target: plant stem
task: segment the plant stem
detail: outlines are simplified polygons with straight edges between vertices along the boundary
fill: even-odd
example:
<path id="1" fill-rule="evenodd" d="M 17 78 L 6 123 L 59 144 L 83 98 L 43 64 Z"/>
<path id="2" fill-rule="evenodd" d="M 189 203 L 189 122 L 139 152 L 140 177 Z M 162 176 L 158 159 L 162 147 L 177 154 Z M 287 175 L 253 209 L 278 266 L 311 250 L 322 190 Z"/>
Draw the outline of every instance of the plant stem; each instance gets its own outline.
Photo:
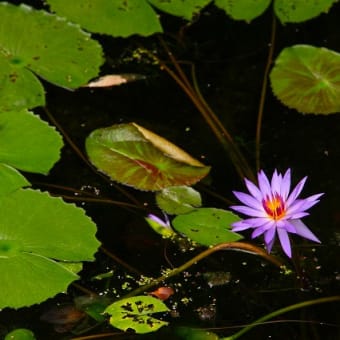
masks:
<path id="1" fill-rule="evenodd" d="M 269 46 L 269 50 L 265 69 L 264 73 L 263 78 L 261 93 L 258 111 L 257 123 L 256 127 L 255 148 L 256 168 L 258 172 L 260 169 L 260 156 L 261 130 L 263 117 L 264 107 L 266 96 L 268 77 L 273 57 L 275 41 L 276 31 L 276 17 L 273 12 L 271 35 Z"/>
<path id="2" fill-rule="evenodd" d="M 213 132 L 224 149 L 228 152 L 237 172 L 242 179 L 246 177 L 251 180 L 254 180 L 254 175 L 248 163 L 233 140 L 231 136 L 224 126 L 204 99 L 199 89 L 193 67 L 192 72 L 193 84 L 191 83 L 176 59 L 162 38 L 160 38 L 160 42 L 167 54 L 176 71 L 176 72 L 166 65 L 167 64 L 152 54 L 152 58 L 156 59 L 162 69 L 166 71 L 170 75 L 189 97 Z"/>
<path id="3" fill-rule="evenodd" d="M 73 141 L 62 127 L 54 117 L 47 107 L 44 107 L 44 111 L 48 118 L 52 123 L 58 129 L 77 156 L 92 170 L 107 181 L 109 180 L 111 184 L 126 197 L 137 206 L 143 206 L 134 196 L 119 186 L 108 179 L 108 177 L 100 173 L 90 162 L 84 154 L 79 148 Z"/>
<path id="4" fill-rule="evenodd" d="M 279 309 L 260 318 L 245 327 L 238 332 L 231 336 L 227 337 L 220 338 L 220 340 L 234 340 L 238 338 L 263 322 L 280 315 L 294 310 L 306 307 L 317 304 L 339 301 L 340 301 L 340 296 L 330 296 L 332 297 L 328 297 L 311 300 L 302 302 L 295 304 Z"/>
<path id="5" fill-rule="evenodd" d="M 261 256 L 270 262 L 279 267 L 283 267 L 283 263 L 276 258 L 269 254 L 263 249 L 251 244 L 242 242 L 229 242 L 227 243 L 221 243 L 212 247 L 207 249 L 194 257 L 179 267 L 173 269 L 169 272 L 155 279 L 148 284 L 142 286 L 125 295 L 123 298 L 134 296 L 142 293 L 174 276 L 179 274 L 206 257 L 218 251 L 230 249 L 248 252 Z"/>

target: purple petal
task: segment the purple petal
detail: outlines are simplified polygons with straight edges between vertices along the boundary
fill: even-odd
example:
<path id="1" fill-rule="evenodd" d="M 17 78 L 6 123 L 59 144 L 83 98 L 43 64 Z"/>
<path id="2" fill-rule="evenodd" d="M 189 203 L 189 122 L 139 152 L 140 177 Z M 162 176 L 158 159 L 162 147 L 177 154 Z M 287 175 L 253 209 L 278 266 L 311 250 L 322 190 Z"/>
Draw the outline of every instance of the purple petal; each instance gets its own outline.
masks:
<path id="1" fill-rule="evenodd" d="M 304 199 L 298 199 L 293 202 L 287 209 L 287 214 L 293 214 L 296 212 L 302 212 L 309 209 L 310 208 L 319 202 L 318 198 L 323 194 L 317 194 L 315 195 L 314 195 Z"/>
<path id="2" fill-rule="evenodd" d="M 272 241 L 275 237 L 276 232 L 276 228 L 274 227 L 273 227 L 269 229 L 265 232 L 264 239 L 266 245 L 272 242 Z"/>
<path id="3" fill-rule="evenodd" d="M 265 242 L 267 250 L 270 254 L 273 245 L 275 241 L 276 229 L 277 228 L 273 228 L 269 230 L 271 231 L 269 232 L 268 230 L 268 237 L 265 233 Z"/>
<path id="4" fill-rule="evenodd" d="M 303 199 L 301 200 L 305 203 L 304 204 L 302 208 L 304 210 L 306 210 L 310 208 L 315 205 L 315 204 L 319 202 L 318 198 L 322 196 L 324 194 L 322 193 L 318 194 L 316 194 Z"/>
<path id="5" fill-rule="evenodd" d="M 307 176 L 306 176 L 298 183 L 291 193 L 287 199 L 286 204 L 287 208 L 294 202 L 301 192 L 307 179 Z"/>
<path id="6" fill-rule="evenodd" d="M 255 238 L 259 236 L 265 232 L 266 232 L 270 229 L 275 229 L 275 222 L 273 221 L 268 221 L 267 224 L 257 228 L 254 231 L 251 236 L 253 238 Z"/>
<path id="7" fill-rule="evenodd" d="M 302 237 L 313 241 L 318 243 L 322 243 L 321 242 L 310 230 L 301 220 L 297 219 L 298 220 L 291 220 L 290 223 L 294 226 L 296 230 L 296 234 L 297 234 Z"/>
<path id="8" fill-rule="evenodd" d="M 251 236 L 252 240 L 253 239 L 263 234 L 266 230 L 266 228 L 265 230 L 262 226 L 261 228 L 258 228 L 254 230 Z"/>
<path id="9" fill-rule="evenodd" d="M 295 226 L 290 223 L 290 220 L 281 220 L 283 221 L 278 221 L 277 223 L 277 227 L 280 228 L 285 229 L 287 232 L 296 234 L 296 230 Z"/>
<path id="10" fill-rule="evenodd" d="M 288 256 L 290 259 L 292 255 L 291 252 L 291 247 L 290 242 L 287 231 L 286 230 L 282 228 L 279 228 L 277 229 L 279 238 L 282 248 L 287 256 Z"/>
<path id="11" fill-rule="evenodd" d="M 286 200 L 289 194 L 291 182 L 291 171 L 289 168 L 284 175 L 282 181 L 281 185 L 281 189 L 280 193 L 282 198 L 285 200 Z"/>
<path id="12" fill-rule="evenodd" d="M 266 248 L 269 254 L 271 251 L 275 241 L 275 237 L 274 237 L 271 242 L 270 241 L 267 245 L 266 243 Z"/>
<path id="13" fill-rule="evenodd" d="M 272 193 L 276 193 L 281 194 L 282 179 L 282 175 L 277 173 L 277 172 L 276 168 L 275 170 L 272 177 L 271 184 L 271 189 Z"/>
<path id="14" fill-rule="evenodd" d="M 245 183 L 247 188 L 251 195 L 255 198 L 260 202 L 262 201 L 263 197 L 262 193 L 260 191 L 257 186 L 247 179 L 245 179 Z"/>
<path id="15" fill-rule="evenodd" d="M 245 206 L 231 206 L 230 208 L 243 214 L 253 217 L 265 217 L 266 215 L 266 213 L 264 211 L 258 210 Z"/>
<path id="16" fill-rule="evenodd" d="M 261 217 L 257 218 L 249 218 L 242 221 L 248 224 L 253 228 L 256 228 L 264 226 L 269 223 L 269 224 L 273 224 L 274 223 L 273 220 L 269 219 L 266 217 Z M 238 223 L 237 221 L 236 223 Z"/>
<path id="17" fill-rule="evenodd" d="M 241 231 L 251 228 L 253 228 L 250 224 L 246 223 L 243 219 L 242 221 L 239 221 L 232 224 L 232 231 Z"/>
<path id="18" fill-rule="evenodd" d="M 297 212 L 292 214 L 288 212 L 287 214 L 286 212 L 286 217 L 285 215 L 286 220 L 295 219 L 299 219 L 303 217 L 307 216 L 310 214 L 307 212 L 303 212 L 304 211 L 300 212 Z"/>
<path id="19" fill-rule="evenodd" d="M 233 191 L 233 193 L 238 199 L 240 201 L 244 204 L 248 206 L 257 210 L 260 209 L 262 209 L 262 204 L 253 197 L 251 195 L 244 193 L 236 191 Z"/>
<path id="20" fill-rule="evenodd" d="M 169 227 L 169 224 L 164 221 L 155 215 L 153 214 L 148 214 L 147 217 L 160 225 L 167 228 Z"/>
<path id="21" fill-rule="evenodd" d="M 266 175 L 262 169 L 258 174 L 258 178 L 259 188 L 261 192 L 264 197 L 268 196 L 270 197 L 272 196 L 271 187 L 268 179 Z"/>

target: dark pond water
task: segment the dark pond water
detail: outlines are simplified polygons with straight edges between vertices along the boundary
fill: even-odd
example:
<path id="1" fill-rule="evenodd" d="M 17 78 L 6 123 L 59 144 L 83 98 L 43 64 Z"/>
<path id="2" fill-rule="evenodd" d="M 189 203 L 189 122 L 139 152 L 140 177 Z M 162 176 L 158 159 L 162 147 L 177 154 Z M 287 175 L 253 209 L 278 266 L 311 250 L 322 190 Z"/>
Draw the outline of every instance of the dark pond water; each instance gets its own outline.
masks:
<path id="1" fill-rule="evenodd" d="M 340 282 L 339 250 L 340 234 L 339 184 L 340 162 L 339 138 L 340 134 L 340 115 L 320 116 L 302 115 L 281 105 L 268 90 L 264 115 L 261 158 L 262 168 L 269 173 L 275 168 L 281 171 L 292 167 L 294 183 L 307 174 L 308 181 L 303 195 L 321 192 L 326 194 L 305 221 L 323 242 L 319 245 L 294 239 L 295 260 L 286 262 L 294 273 L 285 276 L 276 268 L 249 254 L 230 252 L 216 253 L 169 282 L 177 292 L 166 302 L 173 312 L 164 317 L 173 326 L 181 325 L 211 329 L 221 336 L 228 336 L 237 330 L 234 326 L 244 325 L 274 310 L 302 301 L 339 294 Z M 84 140 L 93 129 L 118 123 L 133 121 L 162 135 L 212 166 L 208 189 L 232 201 L 232 190 L 243 190 L 243 186 L 227 156 L 195 108 L 173 80 L 153 66 L 122 61 L 138 45 L 157 46 L 157 39 L 113 39 L 98 37 L 105 49 L 107 61 L 102 73 L 136 72 L 146 75 L 146 80 L 110 89 L 67 91 L 46 84 L 49 110 L 73 141 L 84 153 Z M 202 93 L 225 125 L 240 143 L 251 164 L 254 164 L 255 128 L 263 74 L 267 57 L 272 18 L 269 12 L 249 24 L 232 21 L 214 7 L 209 7 L 195 24 L 185 29 L 183 39 L 178 42 L 168 36 L 169 45 L 179 60 L 188 60 L 195 63 Z M 183 263 L 201 250 L 184 253 L 152 232 L 143 219 L 148 211 L 155 209 L 153 194 L 123 188 L 147 209 L 129 209 L 102 203 L 78 202 L 98 225 L 98 237 L 104 247 L 144 275 L 158 277 L 161 270 Z M 254 329 L 241 339 L 340 339 L 340 321 L 339 304 L 329 303 L 298 310 L 282 316 Z M 35 186 L 56 194 L 73 196 L 72 189 L 91 192 L 99 198 L 107 198 L 132 203 L 127 196 L 92 170 L 66 144 L 60 161 L 48 177 L 30 176 Z M 301 43 L 312 44 L 340 51 L 339 28 L 340 3 L 328 14 L 303 24 L 277 27 L 275 56 L 286 46 Z M 0 313 L 0 335 L 19 327 L 31 328 L 39 339 L 70 339 L 78 337 L 70 332 L 57 333 L 53 326 L 40 320 L 41 316 L 58 304 L 71 304 L 74 298 L 84 293 L 71 286 L 68 294 L 59 296 L 40 305 L 18 311 L 6 310 Z M 85 265 L 84 280 L 78 283 L 98 293 L 112 292 L 114 288 L 124 294 L 121 286 L 126 280 L 127 269 L 99 251 L 96 263 Z M 176 339 L 171 330 L 167 328 L 156 334 L 144 336 L 115 335 L 111 339 Z M 209 287 L 205 273 L 221 271 L 231 276 L 224 285 Z M 226 203 L 203 190 L 202 194 L 205 206 L 227 208 Z M 113 269 L 115 274 L 109 284 L 93 282 L 87 278 Z M 175 33 L 182 23 L 176 19 L 165 22 L 169 31 Z M 113 331 L 109 327 L 100 325 L 87 334 L 97 334 Z M 50 188 L 48 184 L 72 188 L 71 192 L 56 188 Z M 42 110 L 36 110 L 42 117 L 47 118 Z M 281 254 L 278 246 L 273 253 Z"/>

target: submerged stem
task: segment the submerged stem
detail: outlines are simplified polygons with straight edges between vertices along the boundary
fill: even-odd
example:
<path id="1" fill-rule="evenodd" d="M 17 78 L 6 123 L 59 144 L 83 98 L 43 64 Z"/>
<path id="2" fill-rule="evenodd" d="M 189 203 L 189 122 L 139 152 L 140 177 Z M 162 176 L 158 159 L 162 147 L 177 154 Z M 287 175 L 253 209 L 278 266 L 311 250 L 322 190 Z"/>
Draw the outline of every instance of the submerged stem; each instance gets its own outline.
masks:
<path id="1" fill-rule="evenodd" d="M 134 290 L 123 297 L 124 298 L 135 296 L 142 293 L 174 276 L 179 274 L 198 262 L 211 254 L 221 250 L 225 250 L 229 249 L 243 251 L 252 253 L 261 256 L 270 262 L 279 267 L 283 267 L 283 263 L 282 263 L 276 258 L 269 254 L 263 249 L 251 244 L 242 242 L 229 242 L 227 243 L 221 243 L 212 247 L 207 249 L 194 257 L 179 267 L 172 269 L 170 272 L 155 279 L 153 281 Z"/>
<path id="2" fill-rule="evenodd" d="M 222 338 L 219 340 L 234 340 L 238 338 L 253 328 L 257 326 L 263 322 L 272 318 L 291 311 L 302 308 L 317 304 L 339 301 L 340 301 L 340 296 L 330 296 L 332 297 L 328 297 L 311 300 L 302 302 L 295 304 L 279 309 L 264 316 L 258 319 L 245 327 L 238 332 L 231 336 Z"/>
<path id="3" fill-rule="evenodd" d="M 72 139 L 54 117 L 47 107 L 44 107 L 44 111 L 48 118 L 56 127 L 63 136 L 76 155 L 92 170 L 97 174 L 99 175 L 111 184 L 126 197 L 137 206 L 142 206 L 142 204 L 131 194 L 122 188 L 118 185 L 114 183 L 110 180 L 104 175 L 99 172 L 98 171 L 90 162 L 85 155 L 74 142 Z"/>
<path id="4" fill-rule="evenodd" d="M 192 77 L 193 83 L 191 83 L 178 62 L 164 41 L 160 38 L 161 43 L 176 71 L 176 72 L 166 65 L 166 63 L 162 61 L 154 55 L 151 56 L 156 59 L 160 65 L 161 69 L 165 70 L 176 82 L 183 90 L 191 100 L 213 132 L 222 146 L 228 153 L 239 175 L 243 180 L 244 176 L 254 181 L 254 176 L 248 163 L 237 146 L 234 142 L 231 136 L 205 100 L 199 89 L 194 72 L 192 72 Z"/>
<path id="5" fill-rule="evenodd" d="M 266 96 L 268 77 L 273 57 L 275 41 L 276 31 L 276 17 L 273 12 L 271 35 L 269 46 L 269 50 L 265 69 L 263 77 L 262 87 L 258 111 L 257 123 L 256 127 L 255 148 L 256 168 L 258 172 L 260 169 L 260 151 L 261 135 L 261 131 L 263 116 L 264 107 Z"/>

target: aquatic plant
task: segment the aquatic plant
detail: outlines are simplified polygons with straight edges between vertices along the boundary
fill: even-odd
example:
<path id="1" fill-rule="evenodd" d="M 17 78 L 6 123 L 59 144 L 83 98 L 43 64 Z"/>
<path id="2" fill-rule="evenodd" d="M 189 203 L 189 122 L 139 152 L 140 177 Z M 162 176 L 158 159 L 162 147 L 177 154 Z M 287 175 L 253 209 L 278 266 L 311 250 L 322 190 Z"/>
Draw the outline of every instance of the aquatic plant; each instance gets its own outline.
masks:
<path id="1" fill-rule="evenodd" d="M 296 234 L 304 238 L 320 243 L 320 241 L 308 228 L 300 219 L 308 214 L 307 210 L 319 202 L 319 198 L 324 194 L 316 194 L 303 199 L 299 198 L 301 192 L 308 177 L 304 177 L 290 193 L 291 183 L 291 171 L 289 168 L 283 175 L 275 170 L 270 182 L 262 169 L 258 174 L 258 187 L 245 178 L 245 183 L 250 195 L 242 192 L 234 191 L 234 195 L 245 205 L 237 205 L 231 206 L 231 209 L 251 217 L 237 222 L 233 223 L 232 231 L 242 231 L 248 229 L 255 229 L 252 233 L 252 239 L 263 234 L 267 250 L 271 252 L 277 233 L 282 247 L 288 257 L 292 257 L 291 247 L 288 233 Z"/>
<path id="2" fill-rule="evenodd" d="M 180 285 L 169 288 L 169 301 L 164 303 L 146 294 L 157 296 L 153 288 L 164 287 L 164 282 L 185 273 L 188 269 L 215 253 L 227 250 L 248 253 L 276 266 L 284 274 L 291 273 L 291 262 L 284 263 L 270 253 L 277 234 L 284 252 L 291 260 L 300 276 L 299 259 L 292 253 L 289 234 L 295 234 L 315 242 L 321 242 L 301 220 L 318 201 L 322 193 L 299 199 L 306 180 L 305 176 L 291 192 L 291 169 L 282 174 L 275 170 L 270 182 L 263 170 L 258 173 L 258 187 L 250 157 L 246 156 L 237 141 L 210 106 L 201 92 L 195 66 L 191 61 L 178 60 L 172 50 L 175 40 L 180 46 L 186 28 L 199 19 L 206 6 L 214 6 L 234 20 L 250 22 L 272 8 L 273 18 L 267 63 L 265 68 L 258 112 L 255 156 L 258 170 L 261 166 L 260 141 L 263 111 L 269 80 L 274 94 L 283 105 L 303 113 L 328 114 L 338 112 L 340 107 L 339 66 L 339 53 L 326 48 L 299 44 L 284 48 L 274 61 L 274 52 L 277 21 L 283 24 L 309 20 L 329 10 L 336 1 L 260 0 L 215 1 L 205 0 L 105 0 L 91 1 L 46 0 L 41 11 L 24 4 L 17 6 L 4 2 L 0 3 L 0 270 L 2 277 L 0 308 L 19 308 L 42 302 L 57 294 L 66 292 L 71 283 L 88 296 L 82 304 L 75 298 L 72 310 L 81 315 L 79 334 L 106 322 L 124 331 L 133 330 L 137 333 L 153 332 L 170 323 L 166 319 L 172 299 L 176 299 Z M 144 62 L 156 69 L 165 71 L 179 86 L 192 102 L 215 135 L 240 177 L 245 180 L 249 193 L 233 192 L 243 205 L 235 205 L 209 187 L 209 177 L 202 187 L 192 188 L 207 176 L 211 168 L 163 137 L 136 123 L 116 124 L 93 130 L 85 140 L 87 157 L 53 116 L 54 111 L 47 108 L 45 92 L 53 85 L 69 90 L 93 91 L 93 87 L 108 86 L 92 79 L 98 77 L 104 61 L 101 39 L 87 32 L 105 34 L 111 43 L 113 37 L 127 38 L 133 36 L 137 46 L 132 53 L 134 62 Z M 164 269 L 159 277 L 146 277 L 102 246 L 99 250 L 134 275 L 117 275 L 113 269 L 95 273 L 89 280 L 81 271 L 83 262 L 94 261 L 100 243 L 95 236 L 97 227 L 83 209 L 55 197 L 55 188 L 70 191 L 73 195 L 61 194 L 65 200 L 110 204 L 138 213 L 167 243 L 192 257 L 175 266 L 165 257 L 170 268 Z M 103 177 L 128 200 L 116 201 L 82 190 L 51 184 L 48 193 L 26 187 L 42 188 L 41 182 L 28 180 L 30 173 L 47 175 L 60 158 L 63 145 L 62 136 L 87 167 Z M 259 322 L 292 310 L 319 303 L 338 301 L 339 297 L 326 297 L 281 308 L 260 318 Z M 169 42 L 162 19 L 168 15 L 176 16 L 184 22 L 175 39 Z M 184 327 L 177 330 L 181 339 L 219 339 L 216 334 Z M 251 217 L 243 220 L 229 210 L 206 206 L 198 188 L 240 213 Z M 154 191 L 155 204 L 138 200 L 120 184 L 144 191 Z M 244 237 L 236 232 L 253 228 L 252 239 L 264 234 L 266 249 L 251 242 L 239 241 Z M 111 78 L 111 86 L 147 77 L 133 75 L 107 76 L 100 80 Z M 19 329 L 8 334 L 6 339 L 13 335 L 34 339 L 32 331 Z M 89 282 L 104 282 L 104 287 L 98 294 L 85 287 Z M 252 323 L 226 339 L 236 339 L 258 324 Z M 125 281 L 120 288 L 112 282 L 123 276 Z M 65 326 L 78 327 L 66 317 Z M 154 318 L 153 313 L 163 313 L 159 319 Z M 81 277 L 81 286 L 73 282 Z M 145 37 L 150 37 L 151 48 Z M 50 125 L 39 116 L 50 120 Z M 30 111 L 35 109 L 41 116 Z"/>

